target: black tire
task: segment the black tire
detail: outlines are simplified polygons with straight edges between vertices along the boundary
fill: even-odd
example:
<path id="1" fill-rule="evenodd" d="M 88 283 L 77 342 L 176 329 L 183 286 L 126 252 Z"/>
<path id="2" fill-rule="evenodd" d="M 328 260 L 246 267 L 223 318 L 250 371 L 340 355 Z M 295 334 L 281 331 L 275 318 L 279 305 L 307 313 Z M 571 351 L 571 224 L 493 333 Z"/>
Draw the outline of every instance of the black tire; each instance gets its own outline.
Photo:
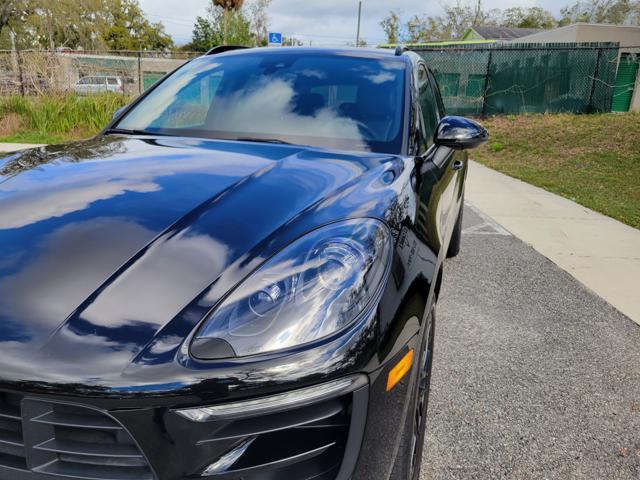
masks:
<path id="1" fill-rule="evenodd" d="M 460 253 L 461 248 L 462 230 L 462 226 L 464 206 L 464 196 L 463 196 L 461 204 L 456 222 L 451 238 L 447 252 L 447 258 L 452 258 L 456 256 Z"/>
<path id="2" fill-rule="evenodd" d="M 410 403 L 405 425 L 402 435 L 398 452 L 390 480 L 418 480 L 420 475 L 424 445 L 432 366 L 435 328 L 435 308 L 432 308 L 421 344 L 420 355 L 418 364 L 419 370 L 412 391 Z"/>

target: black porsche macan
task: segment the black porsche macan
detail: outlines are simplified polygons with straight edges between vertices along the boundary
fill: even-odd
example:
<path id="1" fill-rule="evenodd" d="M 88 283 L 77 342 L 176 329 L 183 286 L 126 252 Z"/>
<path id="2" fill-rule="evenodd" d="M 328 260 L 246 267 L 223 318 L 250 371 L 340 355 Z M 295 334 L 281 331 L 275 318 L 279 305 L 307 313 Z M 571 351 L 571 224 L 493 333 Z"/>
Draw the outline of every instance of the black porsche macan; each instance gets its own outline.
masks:
<path id="1" fill-rule="evenodd" d="M 412 52 L 335 49 L 235 49 L 226 47 L 186 63 L 120 112 L 99 136 L 76 144 L 39 148 L 0 157 L 0 479 L 169 480 L 201 478 L 239 480 L 415 479 L 419 476 L 433 351 L 435 312 L 446 257 L 456 255 L 460 247 L 461 222 L 468 149 L 485 142 L 488 133 L 473 121 L 445 115 L 437 84 L 422 59 Z"/>

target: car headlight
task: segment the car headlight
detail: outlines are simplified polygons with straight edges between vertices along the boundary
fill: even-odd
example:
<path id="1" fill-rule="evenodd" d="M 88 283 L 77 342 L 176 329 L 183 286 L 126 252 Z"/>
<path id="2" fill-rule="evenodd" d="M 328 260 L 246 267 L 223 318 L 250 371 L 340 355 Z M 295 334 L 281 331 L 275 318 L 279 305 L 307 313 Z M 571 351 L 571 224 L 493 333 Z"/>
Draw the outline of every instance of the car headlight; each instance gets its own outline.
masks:
<path id="1" fill-rule="evenodd" d="M 381 222 L 371 219 L 345 221 L 329 225 L 303 236 L 266 262 L 234 290 L 214 311 L 204 323 L 191 345 L 191 354 L 197 358 L 210 359 L 244 356 L 280 350 L 309 343 L 337 332 L 354 322 L 381 289 L 387 275 L 391 259 L 392 239 L 389 229 Z"/>

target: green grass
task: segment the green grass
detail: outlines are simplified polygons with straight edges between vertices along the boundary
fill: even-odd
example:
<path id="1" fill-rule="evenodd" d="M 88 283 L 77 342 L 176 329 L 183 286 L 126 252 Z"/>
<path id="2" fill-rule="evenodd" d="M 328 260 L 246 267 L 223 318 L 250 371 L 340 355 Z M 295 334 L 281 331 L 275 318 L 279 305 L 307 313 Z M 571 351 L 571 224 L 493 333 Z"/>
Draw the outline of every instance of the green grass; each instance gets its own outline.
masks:
<path id="1" fill-rule="evenodd" d="M 120 95 L 109 93 L 81 97 L 74 94 L 51 96 L 42 96 L 24 97 L 18 96 L 0 97 L 0 142 L 33 143 L 60 143 L 85 138 L 95 134 L 107 124 L 116 110 L 127 103 L 128 99 Z"/>
<path id="2" fill-rule="evenodd" d="M 491 138 L 487 145 L 472 153 L 472 158 L 489 167 L 575 201 L 580 204 L 614 218 L 636 228 L 640 228 L 640 113 L 616 114 L 573 115 L 568 114 L 492 117 L 483 122 L 491 134 Z"/>

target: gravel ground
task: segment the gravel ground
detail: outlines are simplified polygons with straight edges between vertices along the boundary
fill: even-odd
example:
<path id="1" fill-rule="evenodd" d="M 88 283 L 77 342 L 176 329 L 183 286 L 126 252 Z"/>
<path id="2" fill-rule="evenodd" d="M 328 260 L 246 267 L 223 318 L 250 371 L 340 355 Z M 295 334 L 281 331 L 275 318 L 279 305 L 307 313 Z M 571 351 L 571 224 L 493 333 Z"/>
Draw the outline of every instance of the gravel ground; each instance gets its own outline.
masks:
<path id="1" fill-rule="evenodd" d="M 514 479 L 640 479 L 640 327 L 584 287 L 544 257 L 467 206 L 465 213 L 465 231 L 461 256 L 446 262 L 443 293 L 437 311 L 436 344 L 424 463 L 421 479 L 505 478 Z"/>

